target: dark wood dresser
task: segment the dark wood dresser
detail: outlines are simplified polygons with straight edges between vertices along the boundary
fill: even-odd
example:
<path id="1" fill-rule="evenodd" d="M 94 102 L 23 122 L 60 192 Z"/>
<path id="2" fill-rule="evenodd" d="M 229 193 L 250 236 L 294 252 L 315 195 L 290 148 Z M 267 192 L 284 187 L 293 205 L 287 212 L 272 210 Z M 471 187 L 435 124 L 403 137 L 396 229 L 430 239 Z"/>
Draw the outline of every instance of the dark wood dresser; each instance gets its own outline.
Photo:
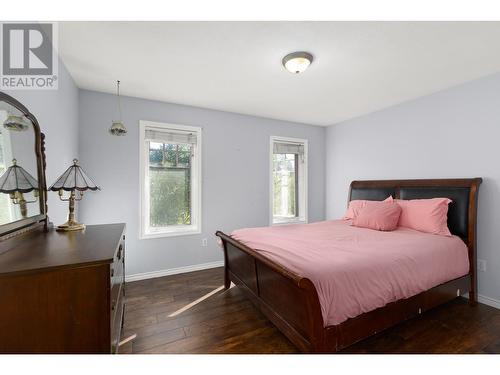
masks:
<path id="1" fill-rule="evenodd" d="M 89 225 L 84 231 L 66 232 L 58 232 L 52 229 L 47 232 L 39 231 L 28 232 L 14 240 L 7 240 L 2 243 L 2 254 L 0 254 L 0 353 L 117 353 L 124 316 L 124 303 L 125 287 L 124 280 L 125 238 L 124 234 L 125 224 L 108 224 L 106 225 Z"/>

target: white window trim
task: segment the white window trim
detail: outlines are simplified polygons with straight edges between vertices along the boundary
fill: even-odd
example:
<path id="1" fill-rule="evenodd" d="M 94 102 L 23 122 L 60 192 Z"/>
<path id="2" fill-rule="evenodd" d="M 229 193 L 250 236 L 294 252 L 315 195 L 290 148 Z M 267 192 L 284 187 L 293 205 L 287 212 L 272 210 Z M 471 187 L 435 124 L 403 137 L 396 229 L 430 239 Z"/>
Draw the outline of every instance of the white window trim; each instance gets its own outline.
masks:
<path id="1" fill-rule="evenodd" d="M 201 233 L 202 225 L 201 221 L 202 195 L 202 128 L 198 127 L 141 120 L 139 126 L 140 130 L 139 139 L 139 191 L 140 195 L 139 220 L 139 239 L 149 239 L 167 237 L 195 235 Z M 196 212 L 192 217 L 194 224 L 187 226 L 172 226 L 156 233 L 147 233 L 146 226 L 148 221 L 146 215 L 149 215 L 149 209 L 147 199 L 145 195 L 146 179 L 146 166 L 149 164 L 145 150 L 145 131 L 147 127 L 155 127 L 165 129 L 184 131 L 189 131 L 197 134 L 197 145 L 195 149 L 195 162 L 192 167 L 192 176 L 195 180 L 193 184 L 195 191 L 192 196 L 192 211 Z"/>
<path id="2" fill-rule="evenodd" d="M 306 139 L 277 136 L 270 136 L 269 161 L 269 203 L 270 201 L 269 210 L 269 220 L 270 226 L 275 226 L 293 224 L 301 224 L 308 223 L 308 140 Z M 273 152 L 274 154 L 273 146 L 274 142 L 281 142 L 302 143 L 304 146 L 304 164 L 302 168 L 302 180 L 304 196 L 302 205 L 303 207 L 304 213 L 303 217 L 295 218 L 278 222 L 274 222 L 273 208 L 274 206 L 273 177 Z M 300 178 L 299 176 L 299 186 L 300 184 Z"/>

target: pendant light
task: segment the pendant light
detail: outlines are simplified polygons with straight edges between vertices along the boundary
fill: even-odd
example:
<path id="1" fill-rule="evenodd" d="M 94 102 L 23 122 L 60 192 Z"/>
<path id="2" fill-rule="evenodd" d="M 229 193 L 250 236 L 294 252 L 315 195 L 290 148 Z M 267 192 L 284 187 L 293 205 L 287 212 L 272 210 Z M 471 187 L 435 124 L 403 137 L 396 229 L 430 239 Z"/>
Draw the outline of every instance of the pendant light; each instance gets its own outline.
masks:
<path id="1" fill-rule="evenodd" d="M 31 125 L 31 123 L 23 116 L 21 116 L 10 114 L 4 122 L 3 124 L 4 128 L 13 131 L 26 131 Z"/>
<path id="2" fill-rule="evenodd" d="M 119 136 L 124 136 L 127 132 L 127 130 L 123 123 L 122 118 L 121 104 L 120 97 L 120 82 L 118 79 L 117 84 L 117 98 L 118 114 L 119 118 L 118 120 L 114 120 L 112 121 L 112 125 L 109 131 L 112 135 Z"/>

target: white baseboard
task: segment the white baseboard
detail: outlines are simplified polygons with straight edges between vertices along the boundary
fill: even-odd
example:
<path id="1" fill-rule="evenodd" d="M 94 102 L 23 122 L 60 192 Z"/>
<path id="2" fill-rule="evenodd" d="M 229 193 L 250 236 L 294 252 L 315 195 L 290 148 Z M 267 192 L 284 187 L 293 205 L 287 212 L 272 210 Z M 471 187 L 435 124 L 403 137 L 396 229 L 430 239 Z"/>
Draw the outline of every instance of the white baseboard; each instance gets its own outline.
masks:
<path id="1" fill-rule="evenodd" d="M 495 308 L 500 309 L 500 301 L 483 295 L 478 294 L 478 302 Z M 463 297 L 468 298 L 468 293 L 464 295 L 463 296 Z"/>
<path id="2" fill-rule="evenodd" d="M 481 295 L 478 295 L 478 302 L 488 305 L 495 308 L 500 309 L 500 301 L 492 298 Z"/>
<path id="3" fill-rule="evenodd" d="M 166 276 L 196 271 L 213 268 L 222 267 L 225 263 L 222 261 L 213 262 L 181 267 L 150 272 L 134 274 L 132 275 L 126 275 L 125 280 L 127 282 L 135 281 Z"/>

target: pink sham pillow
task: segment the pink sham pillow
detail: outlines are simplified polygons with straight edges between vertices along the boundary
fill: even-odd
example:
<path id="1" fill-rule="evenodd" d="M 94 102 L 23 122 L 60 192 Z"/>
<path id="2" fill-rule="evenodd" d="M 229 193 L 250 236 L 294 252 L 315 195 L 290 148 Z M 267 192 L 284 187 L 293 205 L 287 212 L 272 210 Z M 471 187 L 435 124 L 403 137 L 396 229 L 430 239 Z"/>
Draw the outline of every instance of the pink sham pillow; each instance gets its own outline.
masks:
<path id="1" fill-rule="evenodd" d="M 352 225 L 358 227 L 373 229 L 381 231 L 391 231 L 397 228 L 402 209 L 398 204 L 392 201 L 383 201 L 381 202 L 374 202 L 362 208 L 352 221 Z"/>
<path id="2" fill-rule="evenodd" d="M 362 208 L 363 208 L 374 203 L 380 203 L 380 201 L 360 200 L 353 200 L 349 202 L 348 208 L 343 218 L 345 220 L 354 219 Z M 385 202 L 393 202 L 393 200 L 392 196 L 390 196 L 383 201 Z"/>
<path id="3" fill-rule="evenodd" d="M 451 236 L 447 223 L 448 204 L 453 201 L 447 198 L 434 198 L 430 199 L 403 200 L 397 199 L 395 201 L 402 209 L 399 221 L 398 226 L 405 227 L 428 233 L 447 236 Z"/>

